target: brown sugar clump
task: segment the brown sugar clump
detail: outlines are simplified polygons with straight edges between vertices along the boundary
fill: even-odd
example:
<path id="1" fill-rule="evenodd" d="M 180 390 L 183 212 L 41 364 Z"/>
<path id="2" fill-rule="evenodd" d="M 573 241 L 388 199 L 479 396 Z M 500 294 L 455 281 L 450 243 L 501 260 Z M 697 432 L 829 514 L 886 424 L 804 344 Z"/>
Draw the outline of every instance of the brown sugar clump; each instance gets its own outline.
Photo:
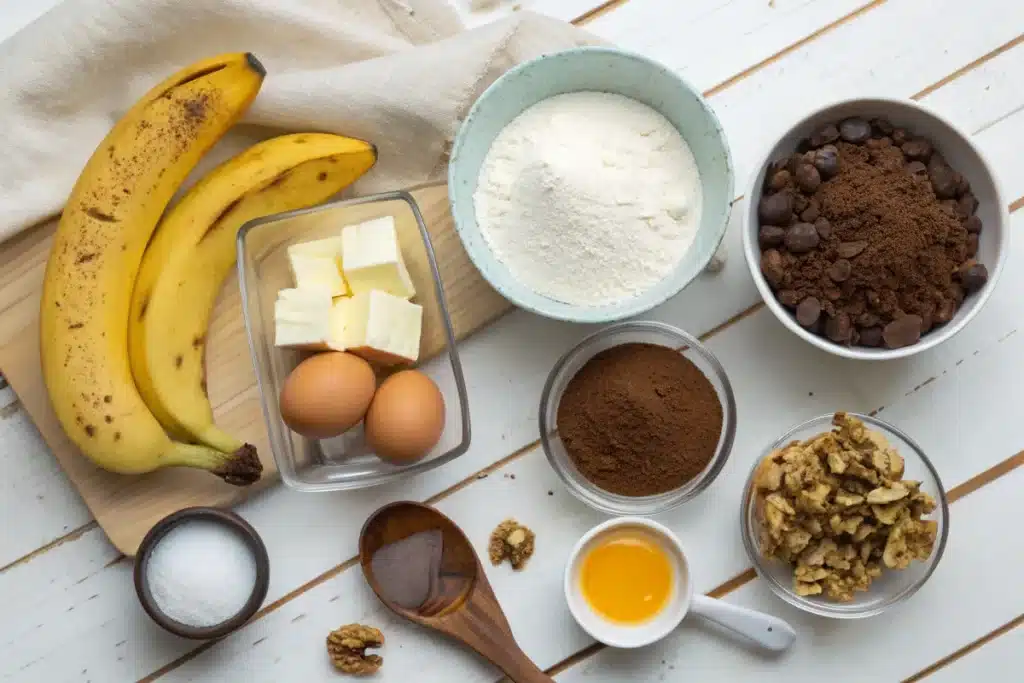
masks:
<path id="1" fill-rule="evenodd" d="M 513 519 L 507 519 L 499 524 L 492 533 L 489 540 L 488 553 L 492 565 L 498 565 L 507 558 L 515 571 L 522 569 L 534 552 L 535 536 L 534 532 Z"/>

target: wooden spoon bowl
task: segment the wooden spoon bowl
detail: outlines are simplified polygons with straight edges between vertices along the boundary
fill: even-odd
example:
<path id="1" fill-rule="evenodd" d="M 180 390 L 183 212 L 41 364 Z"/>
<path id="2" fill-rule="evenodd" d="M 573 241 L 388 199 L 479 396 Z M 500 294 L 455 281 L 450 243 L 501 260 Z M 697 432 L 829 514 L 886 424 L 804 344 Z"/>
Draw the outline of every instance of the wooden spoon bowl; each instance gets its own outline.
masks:
<path id="1" fill-rule="evenodd" d="M 420 625 L 440 632 L 466 645 L 493 663 L 515 683 L 552 683 L 552 679 L 537 667 L 519 648 L 470 541 L 453 521 L 430 506 L 414 502 L 396 502 L 385 506 L 373 513 L 364 525 L 359 538 L 360 562 L 367 583 L 386 606 L 400 616 Z"/>

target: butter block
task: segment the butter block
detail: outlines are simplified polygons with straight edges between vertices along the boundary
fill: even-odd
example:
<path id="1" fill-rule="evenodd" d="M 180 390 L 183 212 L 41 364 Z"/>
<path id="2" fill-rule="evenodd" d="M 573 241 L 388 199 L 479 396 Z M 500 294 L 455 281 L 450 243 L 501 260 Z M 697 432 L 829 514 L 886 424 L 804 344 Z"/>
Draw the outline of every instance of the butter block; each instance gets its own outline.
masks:
<path id="1" fill-rule="evenodd" d="M 342 273 L 342 239 L 338 236 L 292 245 L 287 249 L 288 261 L 295 285 L 300 289 L 323 287 L 329 288 L 333 296 L 346 296 L 351 293 Z"/>
<path id="2" fill-rule="evenodd" d="M 330 333 L 330 345 L 332 349 L 352 352 L 370 361 L 383 365 L 391 365 L 413 363 L 418 359 L 422 326 L 422 307 L 397 296 L 378 290 L 359 293 L 350 298 L 335 299 L 331 312 Z"/>
<path id="3" fill-rule="evenodd" d="M 354 295 L 379 290 L 407 300 L 416 294 L 412 281 L 402 258 L 393 217 L 384 217 L 346 227 L 342 229 L 343 273 Z"/>
<path id="4" fill-rule="evenodd" d="M 308 350 L 329 350 L 330 324 L 332 305 L 331 292 L 327 287 L 316 287 L 279 290 L 275 306 L 275 346 Z"/>

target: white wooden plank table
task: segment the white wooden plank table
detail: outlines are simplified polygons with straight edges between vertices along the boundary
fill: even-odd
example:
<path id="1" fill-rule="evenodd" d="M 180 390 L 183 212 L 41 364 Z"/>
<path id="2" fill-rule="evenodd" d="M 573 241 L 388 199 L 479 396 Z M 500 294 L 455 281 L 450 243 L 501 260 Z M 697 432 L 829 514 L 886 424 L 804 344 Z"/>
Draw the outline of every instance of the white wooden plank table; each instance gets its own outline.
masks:
<path id="1" fill-rule="evenodd" d="M 735 384 L 740 418 L 735 449 L 721 477 L 701 498 L 659 518 L 680 534 L 692 554 L 697 589 L 788 618 L 801 634 L 796 648 L 779 659 L 765 659 L 690 623 L 655 647 L 627 653 L 597 648 L 573 623 L 561 599 L 561 573 L 568 550 L 581 533 L 602 518 L 565 493 L 537 446 L 536 406 L 543 381 L 556 357 L 589 330 L 515 312 L 460 345 L 473 402 L 474 441 L 469 453 L 444 468 L 395 486 L 333 495 L 302 495 L 278 486 L 239 507 L 266 539 L 273 566 L 270 594 L 258 618 L 222 642 L 201 646 L 171 637 L 150 623 L 134 601 L 130 563 L 108 545 L 8 389 L 0 389 L 0 459 L 6 469 L 0 495 L 0 681 L 220 681 L 335 681 L 322 644 L 326 632 L 352 620 L 376 624 L 386 632 L 385 665 L 375 681 L 494 682 L 500 675 L 477 658 L 388 615 L 365 586 L 354 562 L 356 534 L 367 513 L 386 501 L 405 498 L 431 501 L 461 524 L 482 553 L 491 527 L 512 515 L 538 531 L 538 552 L 524 573 L 486 568 L 524 650 L 561 682 L 692 680 L 714 681 L 1024 681 L 1024 584 L 1020 580 L 1024 543 L 1018 520 L 1024 517 L 1024 431 L 1019 426 L 1019 386 L 1024 375 L 1024 316 L 1019 294 L 1024 285 L 1024 88 L 1024 3 L 1008 0 L 782 0 L 500 0 L 493 10 L 469 12 L 469 0 L 453 0 L 473 26 L 521 9 L 534 9 L 567 20 L 586 16 L 585 27 L 613 43 L 661 60 L 706 92 L 726 127 L 740 180 L 748 175 L 767 141 L 808 109 L 833 98 L 861 94 L 913 97 L 939 109 L 971 133 L 995 163 L 1011 203 L 1011 253 L 1004 277 L 989 303 L 967 329 L 943 346 L 902 362 L 868 365 L 834 359 L 796 340 L 761 306 L 738 251 L 739 205 L 725 240 L 733 252 L 722 274 L 703 277 L 648 316 L 705 336 Z M 777 599 L 751 574 L 737 531 L 742 481 L 765 445 L 793 423 L 836 409 L 878 412 L 916 437 L 935 462 L 952 497 L 950 546 L 934 577 L 913 599 L 884 617 L 855 623 L 826 622 L 795 611 Z M 39 15 L 58 0 L 0 0 L 0 39 Z"/>

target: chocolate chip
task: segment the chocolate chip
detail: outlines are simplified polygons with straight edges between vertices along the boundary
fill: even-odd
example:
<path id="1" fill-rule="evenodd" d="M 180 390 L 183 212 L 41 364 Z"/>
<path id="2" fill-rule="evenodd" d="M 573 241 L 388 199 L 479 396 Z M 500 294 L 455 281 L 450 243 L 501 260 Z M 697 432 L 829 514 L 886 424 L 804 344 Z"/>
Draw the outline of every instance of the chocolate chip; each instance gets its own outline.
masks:
<path id="1" fill-rule="evenodd" d="M 830 238 L 834 232 L 830 222 L 825 217 L 819 217 L 813 224 L 821 239 L 826 240 Z"/>
<path id="2" fill-rule="evenodd" d="M 933 154 L 927 162 L 927 166 L 930 174 L 934 169 L 942 167 L 948 167 L 948 164 L 946 163 L 944 157 L 939 153 L 933 150 Z"/>
<path id="3" fill-rule="evenodd" d="M 789 228 L 786 232 L 784 240 L 786 248 L 791 252 L 795 254 L 806 253 L 816 248 L 820 242 L 820 238 L 814 226 L 808 223 L 797 223 Z"/>
<path id="4" fill-rule="evenodd" d="M 813 223 L 818 220 L 820 213 L 819 205 L 817 200 L 812 197 L 807 207 L 800 215 L 800 220 L 809 223 Z"/>
<path id="5" fill-rule="evenodd" d="M 808 197 L 801 193 L 794 193 L 792 197 L 792 205 L 794 213 L 798 215 L 804 211 L 809 205 L 809 201 Z"/>
<path id="6" fill-rule="evenodd" d="M 827 319 L 825 325 L 825 333 L 828 338 L 837 343 L 850 343 L 853 330 L 853 326 L 847 313 L 840 311 L 834 316 Z"/>
<path id="7" fill-rule="evenodd" d="M 841 138 L 847 142 L 855 144 L 860 144 L 866 141 L 871 135 L 871 127 L 869 123 L 863 119 L 856 117 L 851 117 L 840 122 L 839 127 L 839 133 Z"/>
<path id="8" fill-rule="evenodd" d="M 826 299 L 830 301 L 836 301 L 842 297 L 842 291 L 838 287 L 832 286 L 827 286 L 823 288 L 823 292 Z"/>
<path id="9" fill-rule="evenodd" d="M 968 233 L 976 234 L 981 232 L 983 226 L 980 218 L 976 215 L 972 215 L 965 220 L 963 224 Z"/>
<path id="10" fill-rule="evenodd" d="M 821 182 L 821 177 L 816 167 L 810 164 L 802 164 L 797 170 L 795 177 L 796 183 L 800 190 L 808 194 L 814 193 L 818 188 Z"/>
<path id="11" fill-rule="evenodd" d="M 785 268 L 781 253 L 774 249 L 769 249 L 763 252 L 761 259 L 761 271 L 769 285 L 773 288 L 778 288 L 784 280 L 785 274 Z"/>
<path id="12" fill-rule="evenodd" d="M 805 163 L 805 153 L 794 153 L 787 159 L 785 167 L 788 172 L 794 177 L 797 170 L 801 164 Z"/>
<path id="13" fill-rule="evenodd" d="M 978 201 L 973 193 L 967 192 L 961 196 L 957 203 L 957 212 L 961 218 L 965 219 L 975 214 L 978 206 Z"/>
<path id="14" fill-rule="evenodd" d="M 967 256 L 972 258 L 976 256 L 978 248 L 979 236 L 977 233 L 972 233 L 968 235 L 966 246 L 966 252 Z"/>
<path id="15" fill-rule="evenodd" d="M 933 319 L 934 307 L 923 310 L 920 316 L 921 320 L 920 332 L 922 336 L 932 329 L 933 325 Z"/>
<path id="16" fill-rule="evenodd" d="M 941 199 L 949 199 L 955 197 L 958 185 L 955 173 L 950 167 L 943 165 L 935 165 L 933 164 L 929 166 L 929 176 L 936 196 Z"/>
<path id="17" fill-rule="evenodd" d="M 778 226 L 764 225 L 759 230 L 758 237 L 759 245 L 764 249 L 783 245 L 786 230 Z"/>
<path id="18" fill-rule="evenodd" d="M 894 131 L 894 125 L 886 119 L 882 118 L 875 118 L 870 121 L 874 133 L 879 136 L 890 136 Z"/>
<path id="19" fill-rule="evenodd" d="M 777 293 L 777 299 L 785 306 L 791 308 L 795 308 L 803 298 L 803 295 L 793 290 L 782 290 Z"/>
<path id="20" fill-rule="evenodd" d="M 883 336 L 883 330 L 879 325 L 859 329 L 859 336 L 858 343 L 863 346 L 870 347 L 877 347 L 882 344 Z"/>
<path id="21" fill-rule="evenodd" d="M 827 180 L 838 174 L 840 166 L 838 151 L 836 147 L 832 145 L 827 145 L 815 152 L 814 165 L 822 179 Z"/>
<path id="22" fill-rule="evenodd" d="M 874 327 L 878 325 L 880 321 L 877 315 L 870 312 L 864 311 L 858 315 L 855 321 L 856 325 L 863 328 Z"/>
<path id="23" fill-rule="evenodd" d="M 918 161 L 927 162 L 931 156 L 933 151 L 932 145 L 927 139 L 921 138 L 915 138 L 906 142 L 901 145 L 901 149 L 906 157 L 913 161 Z"/>
<path id="24" fill-rule="evenodd" d="M 947 288 L 947 294 L 951 299 L 955 301 L 958 307 L 963 301 L 965 297 L 965 293 L 962 287 L 955 283 L 951 283 Z"/>
<path id="25" fill-rule="evenodd" d="M 840 136 L 840 130 L 833 124 L 827 124 L 810 135 L 808 141 L 812 147 L 821 147 L 824 145 L 835 142 Z"/>
<path id="26" fill-rule="evenodd" d="M 958 196 L 965 194 L 971 191 L 971 187 L 970 183 L 965 176 L 957 172 L 958 185 L 957 190 Z"/>
<path id="27" fill-rule="evenodd" d="M 891 138 L 887 137 L 876 137 L 866 140 L 865 145 L 868 149 L 877 150 L 885 149 L 893 146 Z"/>
<path id="28" fill-rule="evenodd" d="M 905 170 L 916 179 L 915 180 L 923 182 L 929 180 L 929 175 L 927 167 L 922 161 L 911 161 L 905 166 Z"/>
<path id="29" fill-rule="evenodd" d="M 882 336 L 886 347 L 893 349 L 909 346 L 918 342 L 921 335 L 922 318 L 917 315 L 905 315 L 892 321 L 884 327 Z"/>
<path id="30" fill-rule="evenodd" d="M 843 259 L 839 259 L 830 266 L 828 270 L 828 274 L 831 279 L 836 282 L 843 282 L 850 278 L 852 270 L 852 265 L 849 260 Z"/>
<path id="31" fill-rule="evenodd" d="M 796 309 L 796 318 L 799 324 L 806 328 L 810 328 L 816 324 L 821 314 L 822 307 L 820 301 L 815 297 L 809 296 L 802 299 Z"/>
<path id="32" fill-rule="evenodd" d="M 890 135 L 895 145 L 902 146 L 909 138 L 909 134 L 907 130 L 902 128 L 895 128 Z"/>
<path id="33" fill-rule="evenodd" d="M 768 189 L 775 191 L 783 190 L 788 186 L 791 180 L 791 175 L 788 170 L 782 169 L 769 176 Z"/>
<path id="34" fill-rule="evenodd" d="M 855 241 L 843 242 L 838 245 L 838 255 L 844 259 L 851 259 L 862 253 L 869 243 L 865 240 L 857 240 Z"/>
<path id="35" fill-rule="evenodd" d="M 793 207 L 792 199 L 790 194 L 785 192 L 779 192 L 774 194 L 762 197 L 759 203 L 758 212 L 759 217 L 763 223 L 774 225 L 786 226 L 792 221 Z"/>
<path id="36" fill-rule="evenodd" d="M 957 308 L 957 304 L 953 299 L 942 298 L 939 302 L 932 317 L 934 325 L 942 325 L 951 321 L 955 314 Z"/>
<path id="37" fill-rule="evenodd" d="M 951 217 L 955 217 L 959 218 L 958 209 L 958 201 L 954 199 L 946 199 L 938 202 L 940 209 L 946 214 Z"/>
<path id="38" fill-rule="evenodd" d="M 969 294 L 980 290 L 986 283 L 988 279 L 988 275 L 987 268 L 982 264 L 969 260 L 959 270 L 960 281 L 965 291 Z"/>

